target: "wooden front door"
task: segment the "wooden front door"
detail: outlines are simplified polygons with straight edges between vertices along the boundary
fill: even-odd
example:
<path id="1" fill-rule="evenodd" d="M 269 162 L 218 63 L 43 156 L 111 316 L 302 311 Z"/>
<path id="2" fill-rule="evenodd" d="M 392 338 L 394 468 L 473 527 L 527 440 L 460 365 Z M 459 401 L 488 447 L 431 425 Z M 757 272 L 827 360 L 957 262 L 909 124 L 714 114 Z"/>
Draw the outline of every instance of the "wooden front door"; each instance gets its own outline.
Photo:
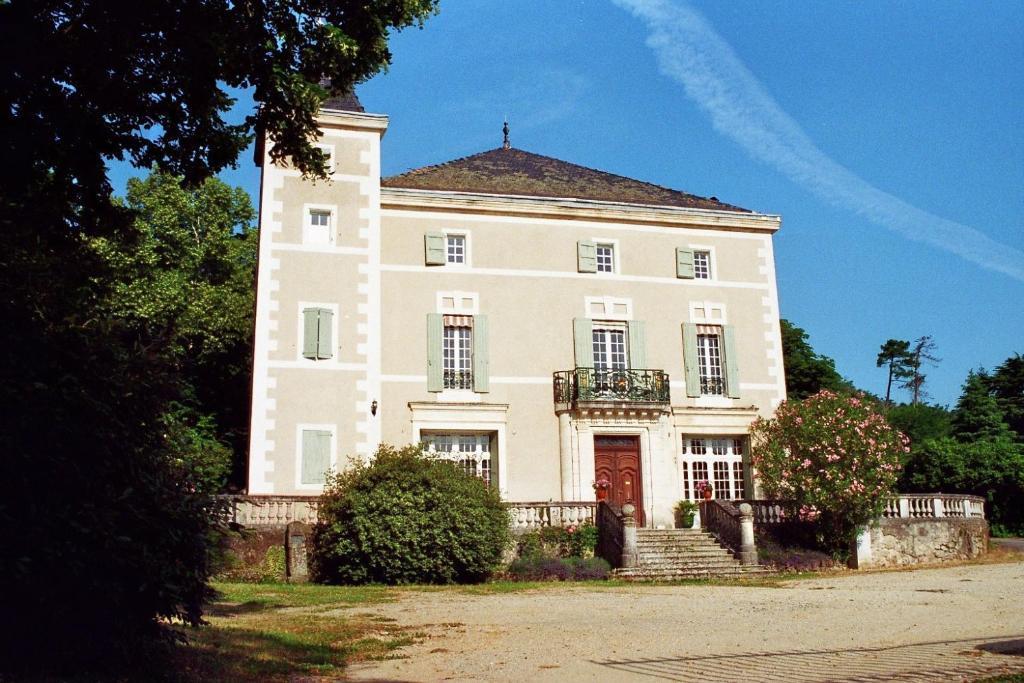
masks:
<path id="1" fill-rule="evenodd" d="M 640 461 L 639 438 L 634 436 L 598 436 L 594 436 L 595 456 L 595 481 L 606 479 L 611 482 L 608 499 L 613 504 L 621 507 L 626 502 L 632 503 L 636 509 L 636 521 L 638 526 L 644 526 L 644 515 Z"/>

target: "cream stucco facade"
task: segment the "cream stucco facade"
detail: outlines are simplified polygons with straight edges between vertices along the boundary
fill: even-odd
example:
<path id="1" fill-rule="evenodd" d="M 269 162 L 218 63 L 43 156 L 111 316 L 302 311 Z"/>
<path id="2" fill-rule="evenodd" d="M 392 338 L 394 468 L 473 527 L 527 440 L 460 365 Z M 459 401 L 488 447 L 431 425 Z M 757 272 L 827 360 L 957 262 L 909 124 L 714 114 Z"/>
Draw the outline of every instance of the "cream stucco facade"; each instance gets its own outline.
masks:
<path id="1" fill-rule="evenodd" d="M 249 494 L 317 495 L 323 467 L 343 468 L 349 458 L 368 458 L 381 441 L 398 445 L 425 441 L 489 479 L 509 501 L 594 500 L 595 446 L 605 448 L 604 437 L 621 437 L 638 448 L 640 486 L 631 483 L 651 525 L 670 525 L 674 503 L 694 493 L 695 476 L 733 478 L 725 486 L 733 497 L 750 488 L 750 477 L 742 442 L 756 415 L 768 415 L 785 396 L 772 237 L 781 224 L 777 215 L 589 200 L 381 187 L 380 152 L 387 117 L 362 113 L 323 112 L 321 144 L 332 154 L 331 182 L 304 181 L 299 174 L 263 158 Z M 661 393 L 622 394 L 641 361 Z M 707 277 L 680 277 L 679 252 L 701 252 Z M 582 245 L 600 245 L 608 272 L 581 272 Z M 556 401 L 553 373 L 566 373 L 571 391 Z M 717 363 L 720 382 L 698 392 L 710 364 Z M 430 266 L 432 238 L 452 252 Z M 687 328 L 706 345 L 687 354 Z M 580 381 L 601 389 L 593 395 L 574 394 Z M 718 470 L 711 453 L 725 443 L 719 452 L 730 462 Z M 597 365 L 594 376 L 573 374 L 577 366 Z M 693 469 L 694 452 L 705 459 L 710 469 Z"/>

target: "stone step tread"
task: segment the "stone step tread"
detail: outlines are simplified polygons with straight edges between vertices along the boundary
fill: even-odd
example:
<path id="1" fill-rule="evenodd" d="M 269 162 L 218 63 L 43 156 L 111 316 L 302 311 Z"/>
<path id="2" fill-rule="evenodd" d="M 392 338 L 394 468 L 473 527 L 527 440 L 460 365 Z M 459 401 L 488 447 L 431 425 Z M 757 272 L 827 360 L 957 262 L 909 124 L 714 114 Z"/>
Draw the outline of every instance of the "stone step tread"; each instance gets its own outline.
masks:
<path id="1" fill-rule="evenodd" d="M 718 559 L 734 559 L 733 555 L 724 551 L 714 553 L 708 552 L 695 553 L 687 552 L 676 552 L 650 553 L 640 552 L 636 555 L 641 558 L 658 559 L 698 560 L 705 559 L 717 560 Z"/>
<path id="2" fill-rule="evenodd" d="M 733 560 L 726 562 L 641 562 L 636 566 L 646 569 L 720 569 L 724 567 L 731 567 L 738 566 Z"/>
<path id="3" fill-rule="evenodd" d="M 638 549 L 638 556 L 693 557 L 697 558 L 702 557 L 733 557 L 733 555 L 724 549 L 714 550 L 673 550 L 651 551 Z"/>
<path id="4" fill-rule="evenodd" d="M 637 545 L 637 548 L 692 548 L 696 550 L 722 548 L 718 543 L 653 543 L 640 541 Z"/>
<path id="5" fill-rule="evenodd" d="M 737 567 L 735 568 L 695 569 L 686 569 L 672 570 L 636 568 L 629 570 L 615 570 L 613 575 L 617 577 L 640 576 L 662 576 L 685 575 L 689 576 L 698 575 L 755 575 L 770 574 L 769 570 L 761 569 L 750 569 Z"/>
<path id="6" fill-rule="evenodd" d="M 659 545 L 655 546 L 651 546 L 641 543 L 637 543 L 637 552 L 650 553 L 727 553 L 729 551 L 721 546 L 665 546 Z"/>

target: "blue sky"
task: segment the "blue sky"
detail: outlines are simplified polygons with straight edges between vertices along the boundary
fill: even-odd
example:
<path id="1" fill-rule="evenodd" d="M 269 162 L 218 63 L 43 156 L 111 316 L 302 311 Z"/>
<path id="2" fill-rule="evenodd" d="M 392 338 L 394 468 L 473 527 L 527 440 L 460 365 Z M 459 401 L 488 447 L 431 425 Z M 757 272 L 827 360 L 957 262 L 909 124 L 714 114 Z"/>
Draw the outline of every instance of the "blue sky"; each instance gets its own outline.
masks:
<path id="1" fill-rule="evenodd" d="M 407 30 L 392 39 L 393 68 L 357 89 L 366 110 L 390 115 L 382 161 L 385 175 L 498 147 L 503 116 L 509 116 L 513 146 L 783 216 L 775 244 L 782 315 L 808 331 L 815 349 L 834 358 L 841 373 L 865 389 L 884 392 L 885 372 L 874 367 L 878 346 L 887 339 L 933 335 L 942 364 L 928 370 L 927 389 L 938 404 L 954 404 L 968 369 L 994 367 L 1024 345 L 1024 2 L 673 3 L 661 0 L 555 3 L 540 0 L 503 3 L 448 1 L 423 30 Z M 246 155 L 224 178 L 258 195 L 258 174 Z M 122 184 L 125 168 L 117 167 L 114 180 Z"/>

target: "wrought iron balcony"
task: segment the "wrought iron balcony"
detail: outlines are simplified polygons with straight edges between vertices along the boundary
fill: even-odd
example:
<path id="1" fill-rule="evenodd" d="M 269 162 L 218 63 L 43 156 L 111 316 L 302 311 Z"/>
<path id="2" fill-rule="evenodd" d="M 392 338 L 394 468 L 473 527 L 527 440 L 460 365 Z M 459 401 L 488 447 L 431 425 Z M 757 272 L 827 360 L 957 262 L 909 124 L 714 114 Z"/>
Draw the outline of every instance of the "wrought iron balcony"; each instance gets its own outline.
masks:
<path id="1" fill-rule="evenodd" d="M 473 373 L 469 370 L 451 370 L 445 369 L 443 373 L 444 389 L 473 389 Z"/>
<path id="2" fill-rule="evenodd" d="M 669 376 L 664 371 L 656 369 L 613 369 L 577 368 L 573 370 L 562 371 L 554 373 L 554 402 L 562 404 L 573 404 L 581 402 L 623 402 L 666 403 L 670 402 Z"/>

